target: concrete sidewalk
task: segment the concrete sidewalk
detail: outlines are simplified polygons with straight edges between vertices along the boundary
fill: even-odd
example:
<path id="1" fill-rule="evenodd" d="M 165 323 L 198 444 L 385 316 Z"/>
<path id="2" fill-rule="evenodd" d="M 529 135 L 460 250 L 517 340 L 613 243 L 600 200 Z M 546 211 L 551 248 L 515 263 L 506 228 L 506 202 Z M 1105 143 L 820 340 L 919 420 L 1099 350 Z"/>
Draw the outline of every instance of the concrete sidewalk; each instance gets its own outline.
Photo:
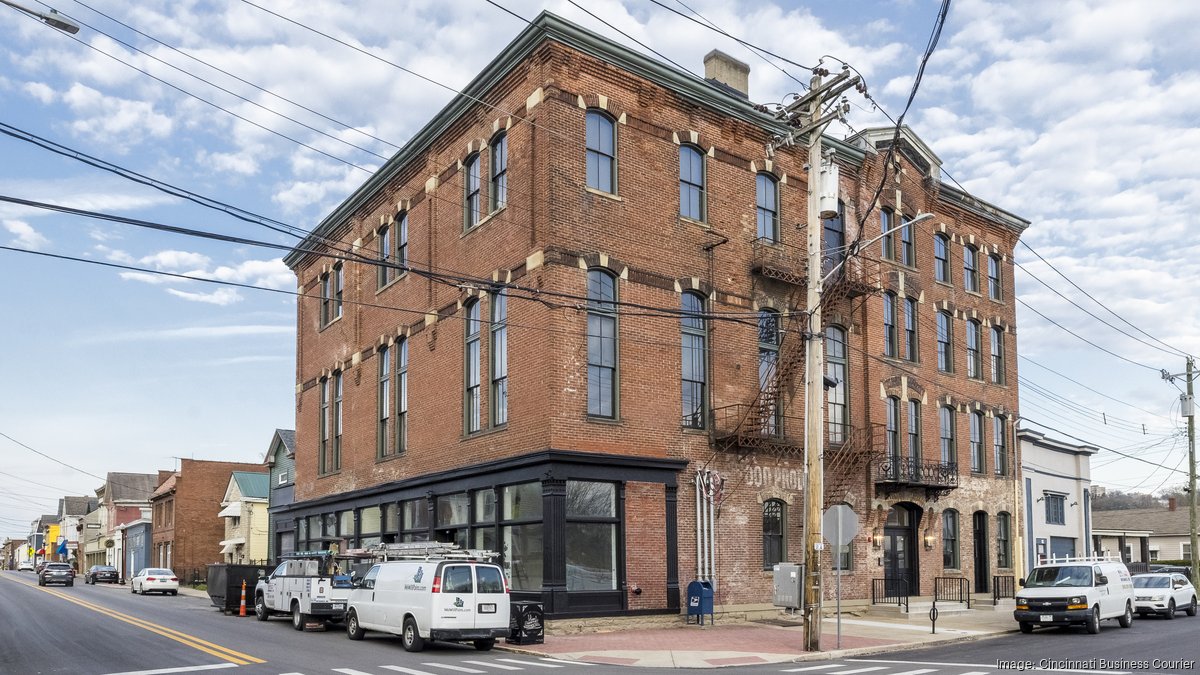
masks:
<path id="1" fill-rule="evenodd" d="M 651 667 L 702 668 L 831 659 L 894 651 L 928 644 L 981 639 L 1018 630 L 1010 611 L 997 611 L 989 607 L 940 618 L 933 634 L 929 620 L 912 620 L 899 616 L 842 616 L 840 648 L 838 643 L 836 618 L 828 618 L 822 623 L 821 652 L 805 652 L 803 625 L 782 619 L 765 622 L 717 622 L 704 625 L 681 625 L 677 627 L 546 636 L 544 644 L 526 645 L 497 644 L 497 648 L 534 655 L 589 663 Z"/>

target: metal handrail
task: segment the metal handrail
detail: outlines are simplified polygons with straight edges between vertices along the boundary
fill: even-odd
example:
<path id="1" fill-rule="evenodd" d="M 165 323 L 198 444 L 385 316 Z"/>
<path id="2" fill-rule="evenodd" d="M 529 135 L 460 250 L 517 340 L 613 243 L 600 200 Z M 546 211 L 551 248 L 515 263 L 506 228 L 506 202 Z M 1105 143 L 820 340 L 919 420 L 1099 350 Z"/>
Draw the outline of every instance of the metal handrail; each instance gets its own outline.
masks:
<path id="1" fill-rule="evenodd" d="M 959 483 L 958 468 L 956 464 L 933 461 L 924 462 L 919 460 L 908 458 L 887 457 L 879 463 L 876 475 L 876 481 L 916 485 L 957 487 Z"/>
<path id="2" fill-rule="evenodd" d="M 948 601 L 965 602 L 969 610 L 971 597 L 969 579 L 962 577 L 935 577 L 934 582 L 934 596 L 935 602 L 939 600 Z"/>
<path id="3" fill-rule="evenodd" d="M 872 604 L 895 604 L 903 609 L 906 614 L 909 609 L 909 598 L 910 594 L 907 580 L 902 578 L 883 578 L 881 579 L 872 579 L 872 587 L 871 598 Z"/>
<path id="4" fill-rule="evenodd" d="M 1015 598 L 1015 577 L 1010 575 L 994 575 L 992 584 L 993 588 L 993 600 L 995 605 L 1000 599 L 1011 598 Z"/>

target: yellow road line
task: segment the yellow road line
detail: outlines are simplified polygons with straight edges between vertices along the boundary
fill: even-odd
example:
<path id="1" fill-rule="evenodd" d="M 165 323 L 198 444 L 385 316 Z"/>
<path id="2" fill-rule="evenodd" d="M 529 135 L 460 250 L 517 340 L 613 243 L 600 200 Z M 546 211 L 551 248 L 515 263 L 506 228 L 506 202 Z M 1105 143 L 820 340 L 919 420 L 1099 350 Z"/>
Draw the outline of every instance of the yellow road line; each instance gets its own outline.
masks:
<path id="1" fill-rule="evenodd" d="M 265 663 L 266 661 L 207 641 L 197 637 L 98 605 L 79 599 L 61 591 L 38 586 L 22 581 L 13 580 L 35 590 L 41 591 L 88 609 L 162 636 L 211 655 L 239 665 Z"/>

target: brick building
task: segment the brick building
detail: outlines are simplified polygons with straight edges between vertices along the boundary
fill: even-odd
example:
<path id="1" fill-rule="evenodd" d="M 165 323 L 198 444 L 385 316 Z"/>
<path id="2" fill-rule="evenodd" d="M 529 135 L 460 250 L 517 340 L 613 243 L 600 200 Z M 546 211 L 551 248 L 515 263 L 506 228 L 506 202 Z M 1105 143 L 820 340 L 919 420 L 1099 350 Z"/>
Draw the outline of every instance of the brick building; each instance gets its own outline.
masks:
<path id="1" fill-rule="evenodd" d="M 709 81 L 665 66 L 545 12 L 367 182 L 323 220 L 285 260 L 297 275 L 299 290 L 294 504 L 273 509 L 274 522 L 292 522 L 296 549 L 363 546 L 382 541 L 434 539 L 501 550 L 516 597 L 541 598 L 550 617 L 680 611 L 681 589 L 692 577 L 711 579 L 725 609 L 768 606 L 773 562 L 802 558 L 804 294 L 808 159 L 802 145 L 767 149 L 790 129 L 747 99 L 746 66 L 716 52 L 705 59 Z M 828 140 L 840 171 L 840 215 L 819 224 L 831 269 L 824 306 L 828 380 L 824 502 L 851 504 L 865 529 L 840 560 L 845 597 L 868 598 L 874 578 L 929 595 L 935 577 L 962 578 L 980 590 L 1013 566 L 1017 458 L 1010 436 L 1017 403 L 1011 253 L 1027 222 L 939 182 L 939 158 L 907 128 L 889 155 L 894 129 Z M 846 259 L 846 244 L 892 232 Z"/>
<path id="2" fill-rule="evenodd" d="M 262 465 L 255 463 L 226 462 L 186 459 L 181 459 L 180 470 L 169 474 L 160 483 L 151 498 L 152 538 L 151 564 L 172 569 L 183 582 L 191 582 L 196 575 L 206 580 L 206 564 L 222 562 L 220 542 L 225 538 L 225 520 L 218 516 L 232 473 L 236 471 L 262 471 Z"/>

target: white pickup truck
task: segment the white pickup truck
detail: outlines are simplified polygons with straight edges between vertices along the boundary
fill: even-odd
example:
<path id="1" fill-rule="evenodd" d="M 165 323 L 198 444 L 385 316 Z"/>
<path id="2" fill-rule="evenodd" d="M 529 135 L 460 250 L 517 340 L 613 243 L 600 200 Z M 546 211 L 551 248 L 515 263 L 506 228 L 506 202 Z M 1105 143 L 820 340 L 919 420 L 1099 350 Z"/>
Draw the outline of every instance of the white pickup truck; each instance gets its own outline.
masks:
<path id="1" fill-rule="evenodd" d="M 327 552 L 315 552 L 310 554 L 301 553 L 285 557 L 270 576 L 259 580 L 254 590 L 254 609 L 256 618 L 260 621 L 267 621 L 272 615 L 290 614 L 293 628 L 301 632 L 310 620 L 340 622 L 344 619 L 348 597 L 352 586 L 349 576 L 336 576 L 334 560 Z"/>

